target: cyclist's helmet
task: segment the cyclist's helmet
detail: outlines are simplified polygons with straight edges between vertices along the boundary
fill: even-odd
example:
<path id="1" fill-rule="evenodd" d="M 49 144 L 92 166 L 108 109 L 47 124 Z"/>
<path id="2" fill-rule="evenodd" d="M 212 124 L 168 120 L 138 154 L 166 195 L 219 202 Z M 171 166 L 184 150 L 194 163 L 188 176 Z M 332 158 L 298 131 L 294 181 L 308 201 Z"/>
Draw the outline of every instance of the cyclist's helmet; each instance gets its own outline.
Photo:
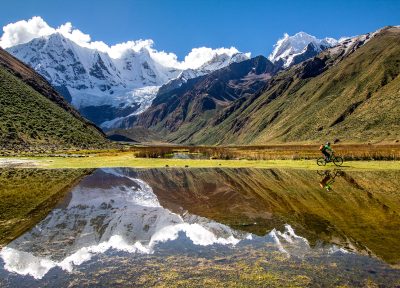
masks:
<path id="1" fill-rule="evenodd" d="M 331 143 L 330 142 L 326 142 L 326 145 L 330 146 Z"/>

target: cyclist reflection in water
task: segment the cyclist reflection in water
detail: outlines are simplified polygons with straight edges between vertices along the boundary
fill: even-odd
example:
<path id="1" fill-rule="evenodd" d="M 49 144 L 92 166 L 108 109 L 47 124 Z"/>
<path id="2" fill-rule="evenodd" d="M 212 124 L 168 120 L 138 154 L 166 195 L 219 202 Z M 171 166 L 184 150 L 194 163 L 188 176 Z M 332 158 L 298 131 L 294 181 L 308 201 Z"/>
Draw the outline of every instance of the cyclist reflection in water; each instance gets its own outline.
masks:
<path id="1" fill-rule="evenodd" d="M 331 173 L 331 171 L 323 171 L 322 174 L 323 172 L 322 176 L 324 176 L 324 177 L 320 182 L 319 184 L 321 188 L 326 189 L 326 191 L 331 191 L 332 189 L 332 184 L 334 183 L 336 176 L 340 174 L 339 171 L 335 171 L 333 176 Z M 317 173 L 321 176 L 320 172 Z"/>
<path id="2" fill-rule="evenodd" d="M 326 189 L 328 191 L 332 190 L 331 185 L 334 181 L 334 179 L 331 175 L 330 173 L 327 173 L 325 177 L 323 178 L 319 184 L 320 184 L 320 187 Z"/>

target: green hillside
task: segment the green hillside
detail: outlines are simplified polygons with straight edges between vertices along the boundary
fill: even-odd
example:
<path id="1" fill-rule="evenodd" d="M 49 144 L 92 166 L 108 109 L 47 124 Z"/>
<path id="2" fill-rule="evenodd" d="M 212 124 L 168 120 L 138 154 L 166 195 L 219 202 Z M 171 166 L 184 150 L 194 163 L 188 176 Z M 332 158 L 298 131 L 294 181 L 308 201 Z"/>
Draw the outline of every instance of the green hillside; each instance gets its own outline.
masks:
<path id="1" fill-rule="evenodd" d="M 48 149 L 73 148 L 82 148 L 99 147 L 107 143 L 102 133 L 92 124 L 88 122 L 81 117 L 71 108 L 65 103 L 57 103 L 40 93 L 21 79 L 14 76 L 22 74 L 12 70 L 11 68 L 0 65 L 0 148 L 3 150 L 25 150 Z M 38 77 L 38 83 L 43 87 L 42 78 Z M 30 84 L 34 82 L 31 77 Z M 57 98 L 57 101 L 64 101 Z"/>
<path id="2" fill-rule="evenodd" d="M 335 55 L 329 50 L 321 54 L 316 58 L 294 67 L 276 76 L 265 93 L 256 99 L 250 98 L 231 113 L 220 116 L 225 120 L 207 131 L 200 131 L 195 142 L 206 143 L 239 143 L 246 144 L 251 143 L 258 144 L 274 142 L 298 142 L 321 141 L 328 139 L 339 139 L 346 142 L 393 141 L 400 139 L 400 28 L 387 28 L 380 32 L 367 43 L 342 59 Z M 307 73 L 317 73 L 318 69 L 326 71 L 314 77 L 308 77 Z"/>
<path id="3" fill-rule="evenodd" d="M 196 144 L 264 144 L 290 142 L 311 143 L 337 139 L 343 142 L 357 143 L 376 142 L 392 142 L 400 140 L 400 27 L 387 27 L 376 33 L 345 43 L 338 47 L 326 50 L 314 58 L 294 66 L 275 75 L 266 86 L 264 92 L 240 98 L 224 109 L 216 114 L 210 115 L 207 124 L 193 134 L 193 129 L 187 130 L 184 125 L 165 134 L 168 140 Z M 188 136 L 184 141 L 178 140 L 186 131 Z M 148 127 L 157 131 L 159 127 Z"/>

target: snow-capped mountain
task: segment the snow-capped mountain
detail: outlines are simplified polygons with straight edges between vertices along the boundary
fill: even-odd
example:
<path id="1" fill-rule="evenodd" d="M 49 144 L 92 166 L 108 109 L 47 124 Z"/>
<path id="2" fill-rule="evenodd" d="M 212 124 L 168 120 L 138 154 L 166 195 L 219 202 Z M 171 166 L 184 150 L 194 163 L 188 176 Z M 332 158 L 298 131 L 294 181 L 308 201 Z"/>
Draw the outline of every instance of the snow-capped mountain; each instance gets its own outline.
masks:
<path id="1" fill-rule="evenodd" d="M 28 64 L 43 76 L 68 100 L 87 118 L 101 126 L 103 122 L 112 120 L 116 118 L 141 113 L 149 106 L 156 95 L 160 86 L 180 76 L 182 83 L 191 78 L 208 73 L 226 66 L 233 62 L 248 59 L 246 54 L 239 53 L 232 56 L 225 54 L 215 55 L 215 57 L 197 69 L 184 71 L 178 68 L 167 67 L 156 61 L 150 54 L 148 48 L 143 48 L 138 51 L 128 49 L 117 58 L 112 58 L 107 53 L 81 46 L 59 33 L 53 34 L 36 38 L 27 43 L 11 47 L 6 50 L 19 59 Z"/>
<path id="2" fill-rule="evenodd" d="M 215 53 L 211 59 L 194 69 L 184 69 L 180 66 L 168 67 L 163 64 L 153 57 L 146 46 L 138 50 L 127 49 L 119 55 L 111 57 L 107 52 L 103 52 L 96 49 L 81 46 L 62 34 L 57 32 L 49 35 L 36 38 L 26 43 L 7 48 L 9 52 L 32 67 L 43 76 L 74 106 L 87 118 L 101 127 L 108 129 L 115 128 L 114 124 L 129 116 L 141 113 L 149 107 L 159 91 L 160 87 L 165 92 L 179 87 L 190 79 L 205 75 L 234 63 L 249 59 L 249 54 L 241 53 Z M 335 46 L 339 42 L 331 38 L 319 39 L 301 31 L 293 36 L 286 36 L 277 42 L 272 53 L 269 58 L 276 66 L 284 68 L 312 57 L 329 47 Z"/>
<path id="3" fill-rule="evenodd" d="M 237 62 L 241 62 L 249 59 L 250 58 L 247 54 L 243 53 L 237 53 L 231 56 L 224 54 L 216 54 L 213 58 L 202 65 L 196 69 L 186 69 L 181 72 L 176 78 L 171 80 L 162 87 L 162 92 L 164 93 L 172 90 L 179 87 L 184 83 L 185 83 L 190 79 L 206 75 L 212 72 L 223 68 L 233 63 Z"/>
<path id="4" fill-rule="evenodd" d="M 241 62 L 249 59 L 249 56 L 243 53 L 238 53 L 231 56 L 224 54 L 216 55 L 209 61 L 205 63 L 196 69 L 189 69 L 183 70 L 175 80 L 181 80 L 183 83 L 190 79 L 205 75 L 217 70 L 221 69 L 235 62 Z"/>
<path id="5" fill-rule="evenodd" d="M 338 40 L 331 38 L 317 39 L 317 38 L 304 32 L 299 32 L 292 36 L 285 34 L 283 38 L 279 40 L 274 46 L 273 52 L 269 55 L 268 59 L 272 62 L 276 64 L 280 65 L 285 68 L 303 61 L 316 55 L 325 49 L 338 45 Z"/>

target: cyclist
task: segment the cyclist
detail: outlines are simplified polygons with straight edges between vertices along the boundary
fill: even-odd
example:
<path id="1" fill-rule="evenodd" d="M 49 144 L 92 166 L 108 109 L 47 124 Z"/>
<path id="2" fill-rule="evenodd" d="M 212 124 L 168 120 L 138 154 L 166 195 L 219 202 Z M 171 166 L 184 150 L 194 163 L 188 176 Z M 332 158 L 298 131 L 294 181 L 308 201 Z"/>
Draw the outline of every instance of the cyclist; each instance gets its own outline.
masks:
<path id="1" fill-rule="evenodd" d="M 333 152 L 333 150 L 330 145 L 330 142 L 326 142 L 324 146 L 323 143 L 320 148 L 320 150 L 325 157 L 325 161 L 328 162 L 330 161 L 330 158 Z M 330 151 L 331 153 L 327 152 Z"/>

